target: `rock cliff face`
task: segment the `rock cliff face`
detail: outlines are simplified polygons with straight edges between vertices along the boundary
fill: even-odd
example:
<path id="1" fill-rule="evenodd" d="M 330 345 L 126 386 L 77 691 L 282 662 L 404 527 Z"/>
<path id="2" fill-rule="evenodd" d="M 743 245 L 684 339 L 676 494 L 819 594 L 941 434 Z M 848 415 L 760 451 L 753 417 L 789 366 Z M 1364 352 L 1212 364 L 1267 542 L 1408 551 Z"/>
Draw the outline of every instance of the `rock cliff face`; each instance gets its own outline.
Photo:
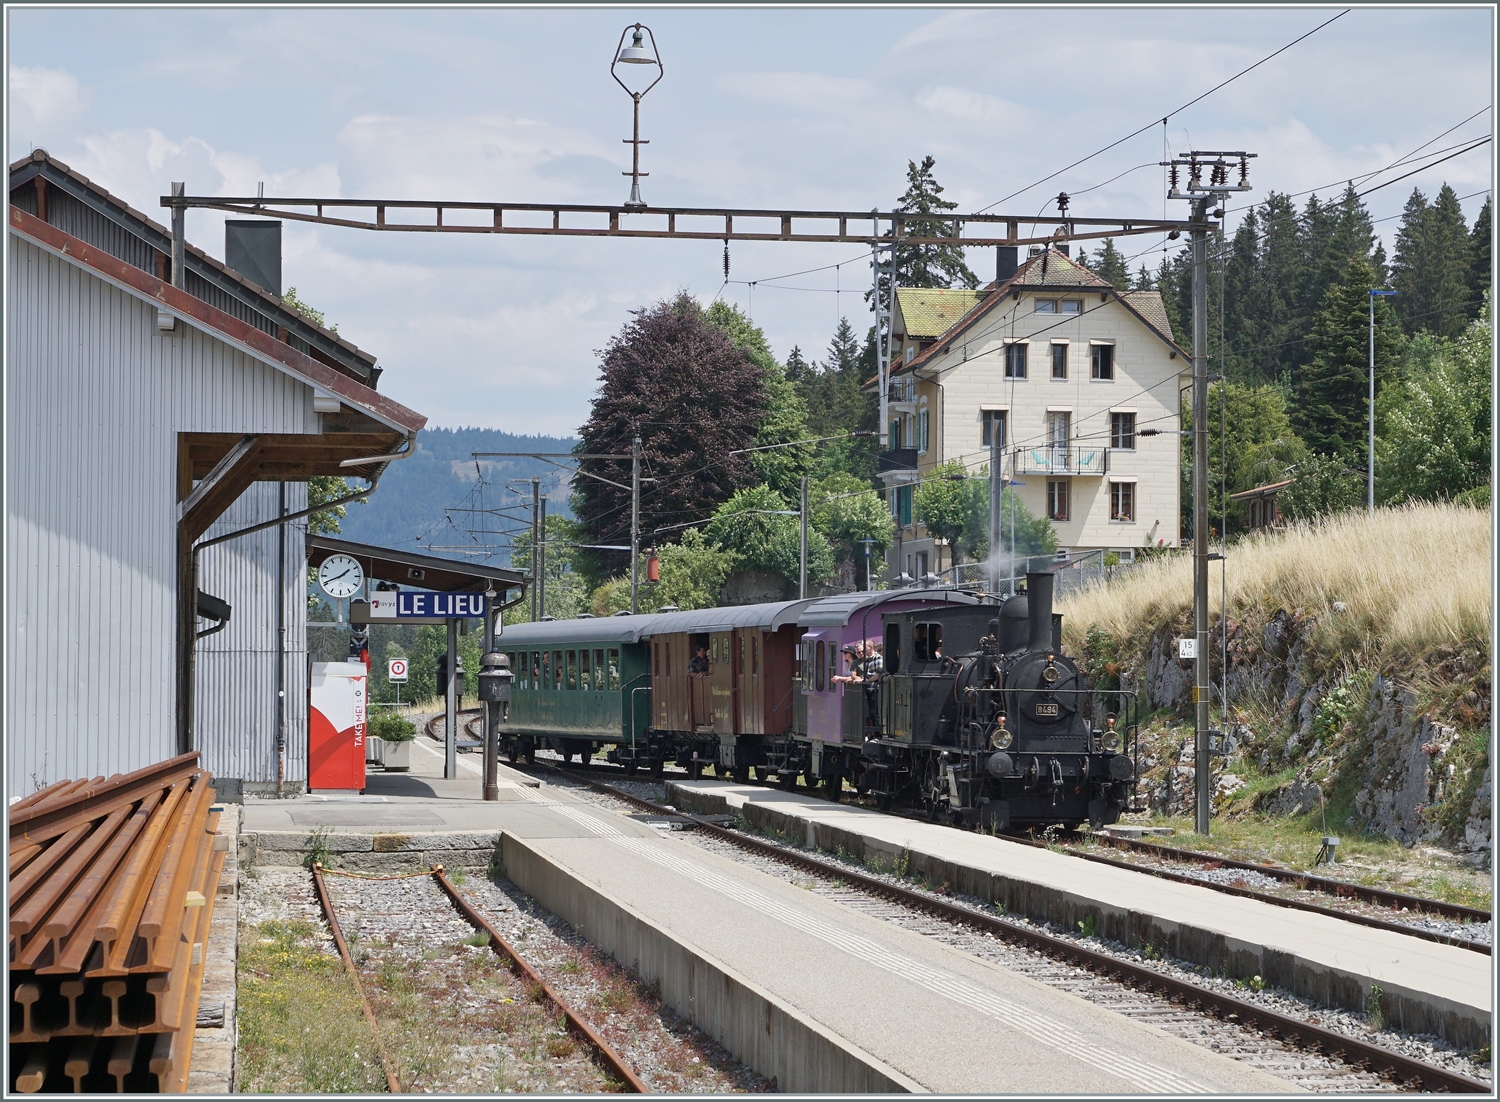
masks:
<path id="1" fill-rule="evenodd" d="M 1434 653 L 1430 659 L 1399 670 L 1328 668 L 1313 644 L 1318 622 L 1296 610 L 1280 609 L 1269 615 L 1247 615 L 1227 622 L 1228 696 L 1240 721 L 1232 727 L 1240 746 L 1230 760 L 1214 759 L 1216 811 L 1236 808 L 1247 774 L 1267 777 L 1292 772 L 1290 777 L 1260 791 L 1246 807 L 1277 815 L 1305 814 L 1326 805 L 1336 790 L 1353 794 L 1353 822 L 1328 822 L 1331 830 L 1358 825 L 1410 845 L 1442 843 L 1487 862 L 1491 831 L 1491 773 L 1482 730 L 1489 724 L 1489 669 L 1485 656 Z M 1169 713 L 1172 720 L 1142 735 L 1142 790 L 1154 810 L 1171 816 L 1194 812 L 1194 761 L 1192 731 L 1193 664 L 1178 658 L 1176 641 L 1191 629 L 1185 619 L 1160 630 L 1137 652 L 1111 651 L 1107 656 L 1123 687 L 1139 692 L 1143 713 Z M 1212 642 L 1215 713 L 1223 678 L 1220 658 L 1226 646 L 1215 622 Z M 1416 684 L 1423 679 L 1456 686 L 1455 694 L 1429 693 L 1438 703 L 1423 707 Z M 1101 677 L 1106 663 L 1094 652 L 1088 662 L 1090 678 Z"/>

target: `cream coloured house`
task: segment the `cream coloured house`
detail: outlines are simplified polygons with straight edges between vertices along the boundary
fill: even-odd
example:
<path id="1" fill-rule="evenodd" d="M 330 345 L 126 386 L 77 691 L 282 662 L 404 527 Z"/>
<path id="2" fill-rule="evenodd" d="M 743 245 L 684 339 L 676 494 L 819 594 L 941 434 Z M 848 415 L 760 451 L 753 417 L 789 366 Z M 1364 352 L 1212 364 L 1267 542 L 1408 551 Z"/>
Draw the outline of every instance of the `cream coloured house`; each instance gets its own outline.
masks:
<path id="1" fill-rule="evenodd" d="M 892 578 L 905 571 L 916 578 L 951 566 L 950 552 L 913 520 L 912 499 L 915 485 L 941 462 L 957 459 L 975 474 L 989 462 L 991 433 L 998 433 L 1006 476 L 1032 514 L 1050 517 L 1061 547 L 1072 553 L 1112 549 L 1128 560 L 1141 546 L 1178 546 L 1180 481 L 1179 388 L 1191 370 L 1190 356 L 1177 344 L 1158 291 L 1118 291 L 1055 247 L 1030 256 L 1011 277 L 977 292 L 899 289 L 894 314 L 888 450 L 881 455 L 881 475 L 901 531 L 889 563 Z M 1141 436 L 1143 428 L 1168 431 Z"/>

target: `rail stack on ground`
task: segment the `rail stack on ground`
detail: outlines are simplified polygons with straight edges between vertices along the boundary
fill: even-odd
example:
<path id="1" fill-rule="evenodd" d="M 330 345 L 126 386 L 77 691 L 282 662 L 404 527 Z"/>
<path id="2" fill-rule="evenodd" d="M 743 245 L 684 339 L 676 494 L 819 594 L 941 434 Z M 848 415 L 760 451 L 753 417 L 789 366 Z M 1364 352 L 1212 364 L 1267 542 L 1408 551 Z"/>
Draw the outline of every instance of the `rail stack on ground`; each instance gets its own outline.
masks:
<path id="1" fill-rule="evenodd" d="M 181 1093 L 186 1085 L 214 895 L 229 841 L 216 835 L 219 813 L 210 777 L 193 752 L 121 776 L 57 782 L 9 807 L 9 890 L 10 1090 L 21 1092 Z"/>

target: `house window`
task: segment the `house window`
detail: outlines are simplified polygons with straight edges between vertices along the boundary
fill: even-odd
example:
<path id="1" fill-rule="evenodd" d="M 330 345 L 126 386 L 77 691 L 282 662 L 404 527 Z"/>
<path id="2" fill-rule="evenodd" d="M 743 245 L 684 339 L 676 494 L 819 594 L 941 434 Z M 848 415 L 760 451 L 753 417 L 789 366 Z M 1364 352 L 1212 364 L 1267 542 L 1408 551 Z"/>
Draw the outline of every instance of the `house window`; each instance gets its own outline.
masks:
<path id="1" fill-rule="evenodd" d="M 982 411 L 982 445 L 987 448 L 997 445 L 1002 448 L 1006 447 L 1007 439 L 1007 411 Z M 993 435 L 998 430 L 998 441 Z"/>
<path id="2" fill-rule="evenodd" d="M 918 415 L 918 450 L 924 454 L 928 449 L 929 441 L 929 411 L 923 409 Z"/>
<path id="3" fill-rule="evenodd" d="M 1130 482 L 1111 482 L 1110 517 L 1111 521 L 1133 522 L 1135 518 L 1134 501 L 1135 484 Z"/>
<path id="4" fill-rule="evenodd" d="M 1095 380 L 1113 380 L 1113 358 L 1114 347 L 1110 345 L 1093 345 L 1091 349 L 1092 355 L 1091 377 Z"/>
<path id="5" fill-rule="evenodd" d="M 916 355 L 917 350 L 915 345 L 909 345 L 905 348 L 904 357 L 906 363 L 911 363 Z"/>
<path id="6" fill-rule="evenodd" d="M 1112 412 L 1111 417 L 1111 449 L 1118 449 L 1133 450 L 1135 446 L 1135 430 L 1136 414 L 1132 412 Z"/>
<path id="7" fill-rule="evenodd" d="M 1056 314 L 1058 311 L 1058 304 L 1057 300 L 1051 300 L 1039 299 L 1035 301 L 1035 312 L 1041 314 Z"/>
<path id="8" fill-rule="evenodd" d="M 1047 484 L 1047 503 L 1049 519 L 1056 521 L 1069 521 L 1069 481 L 1065 479 L 1059 480 L 1049 480 Z"/>
<path id="9" fill-rule="evenodd" d="M 893 449 L 901 447 L 901 426 L 900 417 L 892 419 L 889 424 L 888 433 L 888 441 L 889 447 Z"/>
<path id="10" fill-rule="evenodd" d="M 1005 346 L 1005 378 L 1023 379 L 1027 378 L 1027 345 L 1018 343 Z"/>
<path id="11" fill-rule="evenodd" d="M 916 573 L 915 577 L 919 580 L 925 577 L 929 571 L 928 552 L 920 552 L 916 554 Z"/>
<path id="12" fill-rule="evenodd" d="M 1052 378 L 1058 380 L 1066 380 L 1068 376 L 1068 357 L 1069 345 L 1058 343 L 1051 345 Z"/>
<path id="13" fill-rule="evenodd" d="M 896 490 L 898 506 L 897 517 L 899 524 L 903 527 L 910 527 L 912 520 L 913 489 L 910 485 L 900 487 Z"/>
<path id="14" fill-rule="evenodd" d="M 1082 304 L 1081 300 L 1064 300 L 1059 303 L 1059 308 L 1058 312 L 1062 314 L 1072 314 L 1076 315 L 1082 313 Z"/>

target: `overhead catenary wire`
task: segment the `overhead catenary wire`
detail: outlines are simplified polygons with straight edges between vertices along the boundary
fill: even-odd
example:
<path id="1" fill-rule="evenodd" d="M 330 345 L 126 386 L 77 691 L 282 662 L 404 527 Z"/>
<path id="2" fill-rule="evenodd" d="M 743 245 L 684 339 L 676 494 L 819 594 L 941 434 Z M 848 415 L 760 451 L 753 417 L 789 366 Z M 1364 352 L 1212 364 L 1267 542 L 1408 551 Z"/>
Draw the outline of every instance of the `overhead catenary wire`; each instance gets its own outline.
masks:
<path id="1" fill-rule="evenodd" d="M 1080 165 L 1160 124 L 1164 125 L 1171 118 L 1268 62 L 1349 13 L 1353 9 L 1345 9 L 1307 32 L 1177 108 L 1159 117 L 1155 117 L 1146 125 L 1059 170 L 1032 183 L 975 212 L 983 213 L 1034 188 L 1050 181 Z"/>

